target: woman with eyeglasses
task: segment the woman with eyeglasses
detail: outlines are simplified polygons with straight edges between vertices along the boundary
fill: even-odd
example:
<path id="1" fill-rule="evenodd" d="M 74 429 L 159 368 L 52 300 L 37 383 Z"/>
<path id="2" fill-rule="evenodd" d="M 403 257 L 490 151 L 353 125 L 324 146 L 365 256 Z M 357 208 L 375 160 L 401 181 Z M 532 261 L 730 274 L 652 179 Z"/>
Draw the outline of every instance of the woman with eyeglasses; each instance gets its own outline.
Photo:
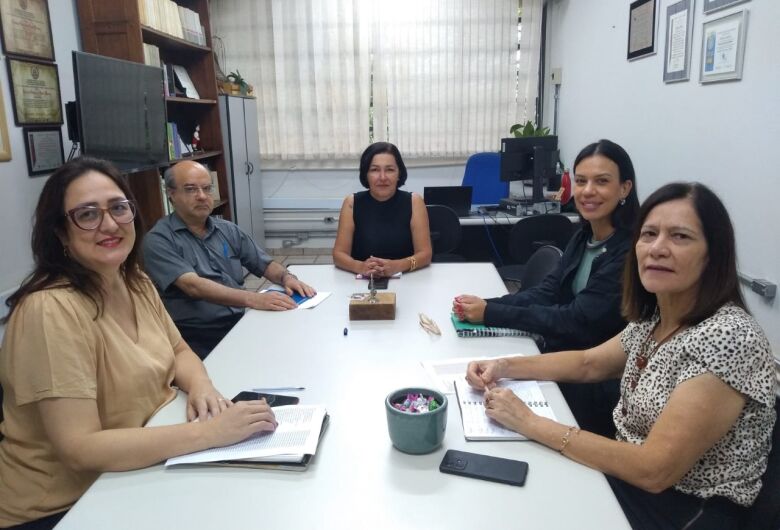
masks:
<path id="1" fill-rule="evenodd" d="M 633 529 L 742 529 L 745 510 L 758 497 L 767 463 L 775 417 L 775 371 L 769 340 L 745 307 L 737 276 L 734 230 L 724 205 L 712 191 L 700 183 L 672 183 L 657 190 L 643 203 L 624 272 L 623 313 L 630 322 L 622 332 L 592 349 L 470 363 L 466 378 L 472 386 L 485 390 L 486 415 L 502 424 L 606 475 Z M 612 413 L 618 434 L 612 439 L 537 416 L 509 390 L 495 385 L 502 378 L 560 381 L 598 381 L 620 376 L 620 400 Z"/>
<path id="2" fill-rule="evenodd" d="M 65 164 L 50 177 L 43 189 L 35 212 L 32 242 L 35 269 L 8 301 L 9 313 L 0 356 L 0 382 L 4 391 L 4 421 L 0 427 L 4 437 L 0 443 L 0 528 L 52 528 L 101 472 L 143 468 L 179 454 L 235 443 L 255 433 L 275 429 L 275 415 L 264 401 L 231 404 L 214 388 L 200 360 L 185 343 L 164 308 L 153 284 L 138 268 L 141 224 L 127 183 L 113 166 L 102 160 L 80 158 Z M 199 422 L 142 429 L 153 414 L 176 396 L 174 385 L 188 393 L 187 418 Z"/>

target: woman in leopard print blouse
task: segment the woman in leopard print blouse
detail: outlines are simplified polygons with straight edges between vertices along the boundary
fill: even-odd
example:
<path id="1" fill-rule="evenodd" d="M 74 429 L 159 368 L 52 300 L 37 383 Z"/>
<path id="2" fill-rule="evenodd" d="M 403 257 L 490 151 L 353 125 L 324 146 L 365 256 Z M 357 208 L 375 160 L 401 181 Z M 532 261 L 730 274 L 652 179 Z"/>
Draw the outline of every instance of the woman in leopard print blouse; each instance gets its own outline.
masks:
<path id="1" fill-rule="evenodd" d="M 733 228 L 722 202 L 706 186 L 696 183 L 673 183 L 656 190 L 643 204 L 634 238 L 635 253 L 629 253 L 624 274 L 623 312 L 630 323 L 622 333 L 601 345 L 588 350 L 470 363 L 466 378 L 472 386 L 485 389 L 486 414 L 493 419 L 584 464 L 605 472 L 633 528 L 739 529 L 745 508 L 753 503 L 760 490 L 776 414 L 774 408 L 776 384 L 771 348 L 763 331 L 747 311 L 739 289 Z M 509 391 L 494 386 L 502 377 L 562 381 L 598 381 L 621 376 L 621 398 L 612 415 L 618 430 L 615 441 L 537 416 Z"/>

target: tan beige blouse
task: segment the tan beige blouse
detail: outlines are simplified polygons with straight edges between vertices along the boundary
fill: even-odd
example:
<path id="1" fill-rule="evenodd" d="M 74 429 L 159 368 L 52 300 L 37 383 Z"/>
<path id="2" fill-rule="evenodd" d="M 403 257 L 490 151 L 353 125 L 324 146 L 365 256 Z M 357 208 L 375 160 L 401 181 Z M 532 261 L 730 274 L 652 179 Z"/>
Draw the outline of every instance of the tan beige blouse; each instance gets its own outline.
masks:
<path id="1" fill-rule="evenodd" d="M 96 318 L 96 308 L 90 299 L 68 287 L 47 290 L 30 294 L 13 313 L 8 324 L 0 352 L 0 381 L 4 390 L 4 421 L 0 426 L 4 438 L 0 443 L 0 527 L 15 525 L 68 509 L 97 478 L 97 473 L 73 471 L 61 462 L 46 435 L 36 402 L 49 398 L 79 398 L 96 400 L 103 429 L 142 427 L 159 408 L 176 396 L 171 385 L 174 377 L 174 347 L 182 338 L 163 306 L 155 288 L 146 278 L 141 293 L 131 292 L 138 328 L 138 343 L 132 341 L 110 316 L 103 315 Z"/>

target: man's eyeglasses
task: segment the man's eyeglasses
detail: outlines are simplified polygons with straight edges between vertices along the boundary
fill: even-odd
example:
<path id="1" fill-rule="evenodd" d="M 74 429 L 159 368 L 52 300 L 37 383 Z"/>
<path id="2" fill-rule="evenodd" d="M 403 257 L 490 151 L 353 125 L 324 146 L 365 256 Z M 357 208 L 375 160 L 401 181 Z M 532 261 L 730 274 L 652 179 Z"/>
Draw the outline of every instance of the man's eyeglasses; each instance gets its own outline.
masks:
<path id="1" fill-rule="evenodd" d="M 186 194 L 191 195 L 197 195 L 200 190 L 206 195 L 211 195 L 213 189 L 213 185 L 209 184 L 209 185 L 200 186 L 194 185 L 186 185 L 181 188 Z"/>
<path id="2" fill-rule="evenodd" d="M 112 203 L 108 208 L 102 208 L 95 206 L 82 206 L 69 210 L 66 214 L 79 229 L 86 230 L 95 230 L 102 224 L 105 212 L 108 212 L 114 221 L 119 224 L 127 224 L 132 223 L 136 215 L 137 211 L 136 205 L 131 200 L 122 200 Z"/>

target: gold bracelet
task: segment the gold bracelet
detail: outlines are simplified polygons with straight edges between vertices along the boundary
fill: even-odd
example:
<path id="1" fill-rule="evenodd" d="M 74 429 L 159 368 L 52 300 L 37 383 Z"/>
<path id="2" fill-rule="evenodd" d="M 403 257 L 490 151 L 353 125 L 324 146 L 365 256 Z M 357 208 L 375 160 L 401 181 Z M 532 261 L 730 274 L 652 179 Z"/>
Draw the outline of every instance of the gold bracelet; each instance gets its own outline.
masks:
<path id="1" fill-rule="evenodd" d="M 409 260 L 410 264 L 410 268 L 408 272 L 411 272 L 415 270 L 417 266 L 417 261 L 415 257 L 413 256 L 409 257 L 406 259 Z"/>
<path id="2" fill-rule="evenodd" d="M 561 441 L 561 446 L 558 451 L 561 455 L 568 445 L 571 439 L 572 434 L 576 435 L 580 433 L 580 428 L 573 426 L 567 428 L 566 433 L 562 436 Z"/>

